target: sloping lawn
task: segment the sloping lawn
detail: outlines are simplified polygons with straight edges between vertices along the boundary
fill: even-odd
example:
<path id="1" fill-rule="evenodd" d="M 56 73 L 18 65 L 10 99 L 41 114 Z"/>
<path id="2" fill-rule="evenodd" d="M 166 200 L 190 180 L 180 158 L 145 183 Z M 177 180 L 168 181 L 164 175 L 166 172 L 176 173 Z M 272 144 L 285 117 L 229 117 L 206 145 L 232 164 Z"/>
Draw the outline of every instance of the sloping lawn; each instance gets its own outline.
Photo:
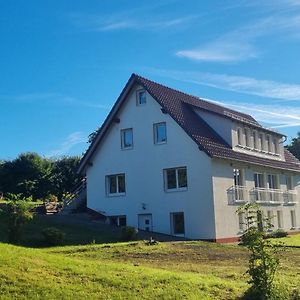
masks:
<path id="1" fill-rule="evenodd" d="M 163 242 L 151 246 L 143 241 L 138 241 L 126 243 L 117 243 L 120 233 L 118 228 L 87 222 L 83 219 L 63 218 L 37 216 L 31 223 L 26 226 L 23 239 L 20 246 L 5 244 L 4 224 L 0 222 L 0 280 L 0 299 L 179 299 L 238 299 L 248 287 L 246 271 L 247 267 L 248 253 L 244 247 L 235 244 L 225 245 L 197 241 Z M 300 275 L 300 247 L 288 248 L 282 253 L 281 264 L 278 274 L 281 281 L 290 288 L 298 288 Z M 62 247 L 45 247 L 42 242 L 41 229 L 51 226 L 55 226 L 63 230 L 67 235 L 66 245 Z M 294 235 L 283 239 L 290 245 L 298 245 L 300 235 Z"/>
<path id="2" fill-rule="evenodd" d="M 0 298 L 37 299 L 157 299 L 237 299 L 247 288 L 245 271 L 246 271 L 248 253 L 243 247 L 235 245 L 220 245 L 202 242 L 167 242 L 149 246 L 141 241 L 135 242 L 94 245 L 55 247 L 38 249 L 26 248 L 4 244 L 0 244 Z M 297 287 L 300 274 L 300 249 L 287 249 L 283 256 L 281 269 L 279 273 L 282 281 L 290 287 Z"/>

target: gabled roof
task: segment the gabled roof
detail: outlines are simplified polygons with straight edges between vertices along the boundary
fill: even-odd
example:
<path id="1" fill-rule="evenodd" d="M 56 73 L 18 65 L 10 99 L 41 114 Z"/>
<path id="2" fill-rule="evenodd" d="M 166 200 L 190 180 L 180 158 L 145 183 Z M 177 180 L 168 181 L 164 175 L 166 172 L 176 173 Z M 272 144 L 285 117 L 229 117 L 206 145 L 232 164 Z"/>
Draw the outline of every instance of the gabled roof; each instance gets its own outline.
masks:
<path id="1" fill-rule="evenodd" d="M 138 84 L 144 87 L 147 91 L 160 105 L 164 112 L 168 113 L 194 141 L 199 147 L 203 151 L 212 158 L 218 158 L 227 159 L 277 168 L 296 171 L 300 172 L 300 161 L 295 158 L 291 153 L 285 150 L 285 157 L 286 161 L 282 161 L 254 156 L 235 151 L 195 112 L 195 108 L 211 112 L 219 115 L 223 117 L 228 118 L 265 130 L 254 118 L 249 115 L 226 108 L 199 98 L 162 85 L 132 73 L 130 78 L 108 116 L 101 127 L 94 140 L 85 154 L 80 163 L 79 172 L 83 170 L 88 163 L 108 129 L 110 125 L 118 115 L 118 112 L 134 84 Z"/>

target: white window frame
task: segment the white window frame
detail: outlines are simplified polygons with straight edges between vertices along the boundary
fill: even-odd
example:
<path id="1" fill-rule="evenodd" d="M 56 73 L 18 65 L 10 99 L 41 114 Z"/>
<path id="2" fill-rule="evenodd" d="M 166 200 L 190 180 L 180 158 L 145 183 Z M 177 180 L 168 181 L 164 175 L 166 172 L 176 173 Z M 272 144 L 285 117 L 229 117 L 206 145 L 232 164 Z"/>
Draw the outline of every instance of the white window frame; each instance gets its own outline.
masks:
<path id="1" fill-rule="evenodd" d="M 147 94 L 145 89 L 140 89 L 136 91 L 136 102 L 137 106 L 142 106 L 146 105 L 147 101 Z M 144 93 L 145 95 L 145 102 L 142 102 L 141 104 L 140 99 L 141 99 L 140 96 L 141 93 Z"/>
<path id="2" fill-rule="evenodd" d="M 161 122 L 157 123 L 154 123 L 153 126 L 153 134 L 154 144 L 157 145 L 166 144 L 167 142 L 167 129 L 166 122 Z M 165 134 L 166 132 L 165 139 L 164 141 L 158 141 L 158 127 L 162 125 L 164 125 L 165 129 Z"/>
<path id="3" fill-rule="evenodd" d="M 272 190 L 276 190 L 280 189 L 280 185 L 279 178 L 278 174 L 273 174 L 269 173 L 271 174 L 267 174 L 267 179 L 266 184 L 267 188 Z M 270 186 L 269 182 L 269 178 L 271 178 L 271 185 L 275 185 L 275 188 L 271 187 Z"/>
<path id="4" fill-rule="evenodd" d="M 126 150 L 133 149 L 133 129 L 131 128 L 125 128 L 127 129 L 123 129 L 120 131 L 121 135 L 121 148 L 122 150 Z M 132 138 L 132 144 L 130 146 L 126 146 L 125 144 L 125 140 L 126 132 L 131 132 Z"/>
<path id="5" fill-rule="evenodd" d="M 126 195 L 126 178 L 125 173 L 120 173 L 118 174 L 107 175 L 106 178 L 106 182 L 107 196 L 112 197 L 118 196 L 122 196 Z M 113 178 L 111 177 L 115 177 L 116 181 L 116 191 L 115 193 L 111 193 L 110 190 L 110 178 Z M 124 176 L 124 192 L 120 192 L 119 179 L 120 176 Z"/>
<path id="6" fill-rule="evenodd" d="M 174 168 L 170 168 L 166 169 L 163 170 L 164 176 L 164 183 L 165 191 L 167 192 L 180 191 L 184 191 L 188 189 L 188 180 L 187 171 L 187 167 L 178 167 Z M 176 175 L 175 181 L 176 179 L 176 187 L 174 188 L 168 188 L 168 171 L 175 171 L 175 177 Z M 186 187 L 180 187 L 179 184 L 179 180 L 178 171 L 180 170 L 185 170 L 186 172 Z"/>

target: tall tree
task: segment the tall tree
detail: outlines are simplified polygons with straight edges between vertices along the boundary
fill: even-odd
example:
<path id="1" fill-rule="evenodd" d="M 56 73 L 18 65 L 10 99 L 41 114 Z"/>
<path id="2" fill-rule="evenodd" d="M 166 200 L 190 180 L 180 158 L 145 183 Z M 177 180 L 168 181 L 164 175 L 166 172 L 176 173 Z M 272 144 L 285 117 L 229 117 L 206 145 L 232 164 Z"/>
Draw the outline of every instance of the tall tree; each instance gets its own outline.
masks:
<path id="1" fill-rule="evenodd" d="M 300 130 L 297 134 L 297 137 L 293 138 L 291 144 L 286 147 L 292 154 L 300 160 Z"/>

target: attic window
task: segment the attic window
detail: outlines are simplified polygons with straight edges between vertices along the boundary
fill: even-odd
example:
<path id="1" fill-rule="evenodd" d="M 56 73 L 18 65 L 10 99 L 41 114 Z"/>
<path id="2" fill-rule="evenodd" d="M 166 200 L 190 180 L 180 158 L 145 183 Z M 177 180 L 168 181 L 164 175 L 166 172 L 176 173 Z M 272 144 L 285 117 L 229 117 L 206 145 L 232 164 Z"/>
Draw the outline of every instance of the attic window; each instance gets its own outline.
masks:
<path id="1" fill-rule="evenodd" d="M 138 106 L 143 105 L 147 104 L 146 103 L 146 91 L 144 90 L 138 90 L 137 93 L 137 104 Z"/>

